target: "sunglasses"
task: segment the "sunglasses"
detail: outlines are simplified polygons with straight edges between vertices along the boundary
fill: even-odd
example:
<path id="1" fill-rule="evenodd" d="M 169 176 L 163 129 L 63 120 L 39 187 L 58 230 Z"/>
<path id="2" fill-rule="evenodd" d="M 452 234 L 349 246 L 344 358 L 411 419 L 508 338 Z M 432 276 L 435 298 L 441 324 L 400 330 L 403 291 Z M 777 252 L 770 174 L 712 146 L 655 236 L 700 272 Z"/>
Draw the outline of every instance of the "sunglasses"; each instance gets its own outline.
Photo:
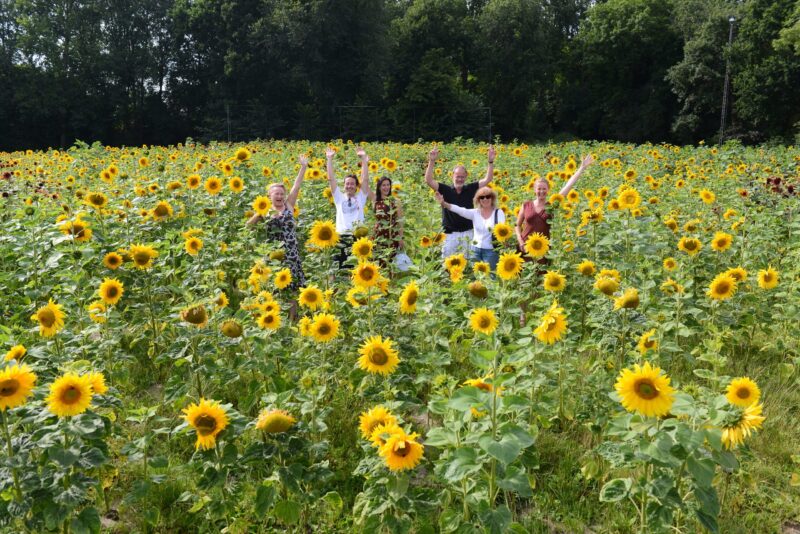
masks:
<path id="1" fill-rule="evenodd" d="M 479 198 L 477 199 L 481 200 L 488 199 L 492 199 L 494 198 L 493 195 L 485 195 L 477 197 Z"/>

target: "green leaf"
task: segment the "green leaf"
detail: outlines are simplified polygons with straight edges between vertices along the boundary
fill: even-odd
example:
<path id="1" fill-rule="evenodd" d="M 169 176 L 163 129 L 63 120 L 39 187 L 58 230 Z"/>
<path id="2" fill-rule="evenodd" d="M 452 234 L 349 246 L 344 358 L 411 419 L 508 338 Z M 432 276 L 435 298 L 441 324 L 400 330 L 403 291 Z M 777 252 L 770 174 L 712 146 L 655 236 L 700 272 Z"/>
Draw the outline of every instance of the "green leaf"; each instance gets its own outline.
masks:
<path id="1" fill-rule="evenodd" d="M 492 534 L 501 534 L 506 532 L 511 521 L 511 512 L 504 504 L 493 510 L 487 507 L 479 512 L 486 531 Z"/>
<path id="2" fill-rule="evenodd" d="M 717 492 L 713 486 L 706 488 L 695 486 L 695 496 L 700 506 L 695 511 L 698 519 L 704 527 L 713 533 L 719 532 L 717 519 L 719 514 L 720 508 Z"/>
<path id="3" fill-rule="evenodd" d="M 619 478 L 608 481 L 601 489 L 600 494 L 600 502 L 616 502 L 626 498 L 629 493 L 632 486 L 632 479 L 628 478 Z"/>
<path id="4" fill-rule="evenodd" d="M 301 508 L 299 504 L 293 501 L 287 500 L 282 500 L 277 503 L 274 508 L 274 515 L 283 522 L 288 525 L 298 523 L 300 516 Z"/>
<path id="5" fill-rule="evenodd" d="M 108 458 L 103 451 L 96 447 L 92 447 L 92 448 L 82 454 L 81 459 L 81 464 L 86 467 L 96 468 L 108 462 Z"/>
<path id="6" fill-rule="evenodd" d="M 445 446 L 454 446 L 457 444 L 456 433 L 448 429 L 440 427 L 433 428 L 428 431 L 425 441 L 426 446 L 440 447 Z"/>
<path id="7" fill-rule="evenodd" d="M 101 529 L 101 521 L 97 510 L 93 507 L 83 509 L 78 516 L 72 519 L 70 523 L 72 532 L 79 534 L 99 534 Z"/>
<path id="8" fill-rule="evenodd" d="M 504 464 L 507 465 L 513 462 L 519 455 L 521 451 L 534 443 L 534 438 L 525 430 L 515 425 L 507 425 L 499 429 L 500 437 L 499 441 L 493 440 L 490 435 L 484 435 L 479 440 L 479 446 L 490 455 Z"/>
<path id="9" fill-rule="evenodd" d="M 467 386 L 458 389 L 448 402 L 448 407 L 458 411 L 465 411 L 476 405 L 481 404 L 485 399 L 485 393 L 473 386 Z"/>
<path id="10" fill-rule="evenodd" d="M 498 487 L 504 490 L 516 492 L 520 497 L 529 497 L 533 495 L 533 492 L 528 478 L 524 469 L 514 466 L 509 466 L 506 471 L 505 478 L 498 481 Z"/>
<path id="11" fill-rule="evenodd" d="M 64 468 L 70 467 L 76 463 L 79 457 L 80 450 L 76 447 L 72 447 L 66 449 L 59 445 L 55 445 L 47 449 L 49 458 Z"/>
<path id="12" fill-rule="evenodd" d="M 333 491 L 325 494 L 322 499 L 326 506 L 327 513 L 331 521 L 332 521 L 339 517 L 343 509 L 344 504 L 342 498 L 338 492 Z"/>
<path id="13" fill-rule="evenodd" d="M 277 493 L 272 481 L 268 481 L 258 487 L 256 494 L 254 510 L 256 515 L 260 517 L 265 516 L 271 506 L 273 505 L 275 497 Z"/>
<path id="14" fill-rule="evenodd" d="M 687 468 L 692 475 L 697 485 L 707 488 L 712 484 L 716 468 L 716 465 L 712 459 L 708 458 L 697 459 L 694 455 L 689 455 L 687 462 Z"/>
<path id="15" fill-rule="evenodd" d="M 446 481 L 453 483 L 458 483 L 464 478 L 480 471 L 482 465 L 477 462 L 477 452 L 474 448 L 464 447 L 456 450 L 452 457 L 448 463 L 443 475 Z"/>

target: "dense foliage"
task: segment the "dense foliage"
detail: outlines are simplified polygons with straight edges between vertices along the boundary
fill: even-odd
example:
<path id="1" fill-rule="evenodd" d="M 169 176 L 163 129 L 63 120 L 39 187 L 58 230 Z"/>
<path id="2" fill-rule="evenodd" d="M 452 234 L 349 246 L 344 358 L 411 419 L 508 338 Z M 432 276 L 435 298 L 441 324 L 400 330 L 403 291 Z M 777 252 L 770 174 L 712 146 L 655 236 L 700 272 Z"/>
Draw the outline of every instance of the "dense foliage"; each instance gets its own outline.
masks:
<path id="1" fill-rule="evenodd" d="M 693 142 L 718 136 L 726 60 L 730 60 L 731 93 L 727 136 L 747 143 L 774 140 L 793 143 L 800 132 L 800 2 L 796 0 L 553 0 L 357 0 L 342 2 L 323 0 L 145 0 L 141 2 L 20 0 L 0 2 L 0 149 L 70 146 L 75 139 L 98 139 L 111 145 L 169 144 L 191 138 L 247 141 L 256 138 L 408 140 L 466 138 L 540 140 L 575 137 L 639 142 L 650 141 Z M 736 17 L 733 46 L 728 47 L 730 16 Z"/>
<path id="2" fill-rule="evenodd" d="M 534 233 L 525 246 L 533 256 L 547 255 L 551 264 L 523 263 L 514 252 L 509 226 L 494 231 L 503 253 L 495 275 L 460 255 L 442 261 L 439 211 L 422 176 L 430 145 L 366 143 L 372 175 L 387 174 L 404 209 L 406 250 L 415 264 L 407 273 L 380 266 L 379 248 L 370 239 L 374 215 L 370 212 L 353 250 L 363 261 L 336 273 L 331 246 L 337 239 L 324 169 L 326 147 L 333 152 L 339 176 L 357 166 L 354 143 L 268 142 L 129 148 L 80 145 L 65 151 L 0 153 L 0 356 L 0 441 L 0 530 L 12 532 L 257 532 L 702 532 L 777 532 L 800 519 L 800 329 L 799 150 L 782 147 L 636 145 L 607 143 L 499 144 L 492 185 L 511 220 L 540 177 L 552 182 L 550 240 Z M 307 284 L 299 294 L 298 317 L 293 318 L 285 253 L 262 226 L 245 226 L 253 211 L 267 211 L 266 184 L 276 181 L 290 184 L 306 157 L 310 160 L 296 212 Z M 488 147 L 464 142 L 440 146 L 434 172 L 444 182 L 455 163 L 464 163 L 473 179 L 483 174 Z M 565 199 L 555 192 L 588 152 L 596 159 Z"/>

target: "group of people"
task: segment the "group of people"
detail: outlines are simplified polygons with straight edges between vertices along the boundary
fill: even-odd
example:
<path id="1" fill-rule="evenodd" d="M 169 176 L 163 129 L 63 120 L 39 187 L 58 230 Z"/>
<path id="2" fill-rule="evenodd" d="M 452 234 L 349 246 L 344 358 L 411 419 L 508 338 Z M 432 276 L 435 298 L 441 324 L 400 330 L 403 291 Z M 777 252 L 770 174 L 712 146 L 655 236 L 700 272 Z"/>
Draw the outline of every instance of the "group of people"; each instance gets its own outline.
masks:
<path id="1" fill-rule="evenodd" d="M 462 252 L 470 253 L 472 261 L 486 261 L 494 272 L 499 256 L 493 241 L 493 230 L 495 225 L 506 222 L 506 214 L 498 206 L 496 191 L 487 185 L 493 180 L 496 154 L 494 147 L 490 146 L 487 152 L 487 168 L 484 178 L 467 184 L 468 171 L 463 165 L 457 165 L 452 172 L 452 185 L 434 180 L 435 164 L 439 155 L 437 147 L 429 151 L 425 180 L 442 208 L 442 226 L 445 237 L 442 249 L 443 258 Z M 360 178 L 353 173 L 344 177 L 344 192 L 339 188 L 334 171 L 335 149 L 326 150 L 328 182 L 336 210 L 336 230 L 339 235 L 338 249 L 335 258 L 340 269 L 344 269 L 349 259 L 356 229 L 364 222 L 365 206 L 372 205 L 376 219 L 372 235 L 378 259 L 383 266 L 394 261 L 404 248 L 403 233 L 403 210 L 398 198 L 394 196 L 391 177 L 383 176 L 378 180 L 374 192 L 369 186 L 369 157 L 362 148 L 357 151 L 360 168 Z M 285 253 L 285 260 L 292 274 L 292 288 L 296 289 L 306 284 L 298 246 L 294 209 L 308 166 L 308 157 L 302 154 L 298 159 L 300 167 L 292 188 L 287 194 L 285 186 L 279 181 L 270 185 L 267 192 L 272 204 L 267 216 L 255 215 L 247 221 L 248 226 L 266 219 L 271 240 L 282 242 Z M 547 211 L 549 183 L 544 177 L 534 183 L 534 198 L 523 203 L 517 215 L 515 230 L 518 251 L 524 254 L 525 242 L 530 234 L 537 232 L 549 238 L 551 214 Z M 583 173 L 595 160 L 587 155 L 559 192 L 565 198 Z"/>

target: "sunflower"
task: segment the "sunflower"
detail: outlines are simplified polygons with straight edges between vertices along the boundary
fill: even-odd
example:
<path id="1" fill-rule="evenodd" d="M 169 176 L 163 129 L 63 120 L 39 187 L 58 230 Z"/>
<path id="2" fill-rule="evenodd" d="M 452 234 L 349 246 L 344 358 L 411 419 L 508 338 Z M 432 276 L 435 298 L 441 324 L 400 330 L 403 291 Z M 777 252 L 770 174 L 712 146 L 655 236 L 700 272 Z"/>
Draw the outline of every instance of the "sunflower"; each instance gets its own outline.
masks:
<path id="1" fill-rule="evenodd" d="M 241 336 L 243 332 L 243 329 L 240 323 L 232 319 L 230 319 L 223 322 L 220 327 L 220 331 L 228 338 L 237 338 Z"/>
<path id="2" fill-rule="evenodd" d="M 677 267 L 677 263 L 675 259 L 671 257 L 668 257 L 663 260 L 662 265 L 665 270 L 670 272 L 675 270 Z"/>
<path id="3" fill-rule="evenodd" d="M 652 366 L 646 361 L 643 367 L 636 363 L 632 369 L 622 369 L 615 385 L 615 389 L 624 408 L 630 412 L 635 411 L 645 416 L 653 416 L 660 417 L 668 414 L 674 401 L 674 390 L 670 385 L 670 378 L 661 372 L 661 368 Z"/>
<path id="4" fill-rule="evenodd" d="M 108 387 L 105 382 L 105 376 L 100 372 L 91 372 L 85 375 L 89 382 L 92 389 L 93 394 L 101 395 L 106 393 L 108 391 Z"/>
<path id="5" fill-rule="evenodd" d="M 263 409 L 260 413 L 256 423 L 256 428 L 268 434 L 275 434 L 287 432 L 296 422 L 296 418 L 291 415 L 286 411 L 278 409 Z"/>
<path id="6" fill-rule="evenodd" d="M 263 217 L 268 213 L 271 207 L 271 203 L 270 199 L 266 196 L 259 196 L 252 202 L 252 209 L 259 215 Z"/>
<path id="7" fill-rule="evenodd" d="M 429 236 L 426 235 L 421 237 L 419 243 L 422 248 L 428 248 L 432 245 L 433 241 Z"/>
<path id="8" fill-rule="evenodd" d="M 404 432 L 401 427 L 392 423 L 387 424 L 381 424 L 374 428 L 369 439 L 373 446 L 380 448 L 385 444 L 389 437 L 402 434 Z"/>
<path id="9" fill-rule="evenodd" d="M 498 321 L 493 311 L 486 308 L 477 308 L 471 312 L 469 319 L 470 326 L 475 332 L 479 332 L 490 336 L 498 326 Z"/>
<path id="10" fill-rule="evenodd" d="M 94 322 L 98 324 L 102 324 L 106 322 L 105 312 L 107 311 L 107 307 L 105 303 L 101 300 L 96 300 L 87 305 L 86 310 L 88 311 L 90 319 Z"/>
<path id="11" fill-rule="evenodd" d="M 310 330 L 311 332 L 311 336 L 318 342 L 328 342 L 337 336 L 340 323 L 340 321 L 332 314 L 321 313 L 314 316 L 312 322 Z"/>
<path id="12" fill-rule="evenodd" d="M 164 218 L 172 217 L 174 212 L 173 208 L 168 202 L 164 201 L 159 201 L 150 213 L 153 218 L 157 220 L 166 219 Z"/>
<path id="13" fill-rule="evenodd" d="M 596 269 L 595 263 L 589 260 L 583 260 L 577 267 L 577 271 L 582 275 L 586 277 L 591 277 L 595 275 Z"/>
<path id="14" fill-rule="evenodd" d="M 200 184 L 201 180 L 200 176 L 196 174 L 193 174 L 187 177 L 187 186 L 188 188 L 193 190 L 198 188 Z"/>
<path id="15" fill-rule="evenodd" d="M 617 199 L 619 203 L 620 209 L 632 209 L 636 208 L 640 205 L 641 201 L 641 197 L 639 193 L 636 189 L 632 188 L 625 188 L 619 195 Z"/>
<path id="16" fill-rule="evenodd" d="M 563 275 L 555 271 L 547 271 L 543 278 L 543 285 L 545 290 L 553 292 L 558 292 L 563 291 L 566 286 L 566 277 Z"/>
<path id="17" fill-rule="evenodd" d="M 107 196 L 100 192 L 89 192 L 85 198 L 85 203 L 90 206 L 96 209 L 100 209 L 106 206 L 108 201 Z"/>
<path id="18" fill-rule="evenodd" d="M 658 342 L 655 337 L 656 329 L 651 329 L 643 334 L 639 339 L 637 346 L 637 349 L 643 357 L 650 349 L 654 351 L 658 349 Z"/>
<path id="19" fill-rule="evenodd" d="M 491 273 L 491 267 L 487 262 L 479 261 L 473 264 L 473 273 L 476 275 L 480 274 L 487 275 Z"/>
<path id="20" fill-rule="evenodd" d="M 667 294 L 682 294 L 684 290 L 683 286 L 679 284 L 671 278 L 669 278 L 662 283 L 660 287 L 661 291 Z"/>
<path id="21" fill-rule="evenodd" d="M 228 184 L 230 189 L 235 193 L 239 193 L 243 190 L 244 186 L 244 181 L 238 176 L 234 176 L 229 180 Z"/>
<path id="22" fill-rule="evenodd" d="M 203 242 L 200 238 L 196 237 L 191 237 L 186 239 L 184 244 L 184 248 L 187 253 L 192 256 L 197 256 L 199 252 L 203 247 Z"/>
<path id="23" fill-rule="evenodd" d="M 382 405 L 378 405 L 367 411 L 362 413 L 359 418 L 359 427 L 362 437 L 367 440 L 371 438 L 373 431 L 378 427 L 382 425 L 397 425 L 397 418 Z"/>
<path id="24" fill-rule="evenodd" d="M 6 366 L 0 373 L 0 411 L 17 407 L 25 403 L 26 399 L 32 394 L 34 385 L 37 378 L 36 376 L 27 365 L 15 365 L 11 366 Z M 9 359 L 7 354 L 6 358 Z"/>
<path id="25" fill-rule="evenodd" d="M 309 242 L 317 248 L 324 249 L 331 247 L 337 244 L 339 240 L 339 236 L 332 221 L 315 221 L 310 231 Z"/>
<path id="26" fill-rule="evenodd" d="M 215 446 L 217 435 L 225 429 L 228 424 L 228 418 L 224 410 L 217 401 L 201 398 L 199 404 L 193 403 L 183 410 L 185 419 L 188 424 L 194 428 L 197 434 L 196 449 L 210 449 Z"/>
<path id="27" fill-rule="evenodd" d="M 548 344 L 552 344 L 562 338 L 566 332 L 567 328 L 567 322 L 564 313 L 564 309 L 558 305 L 558 301 L 554 301 L 551 306 L 542 318 L 541 322 L 534 332 L 535 336 L 544 343 Z"/>
<path id="28" fill-rule="evenodd" d="M 678 224 L 676 220 L 674 218 L 670 218 L 666 220 L 665 219 L 664 223 L 667 227 L 673 231 L 673 233 L 677 232 L 678 228 Z"/>
<path id="29" fill-rule="evenodd" d="M 466 266 L 467 262 L 463 254 L 459 253 L 447 257 L 444 261 L 444 266 L 448 271 L 457 270 L 463 270 Z"/>
<path id="30" fill-rule="evenodd" d="M 758 273 L 758 284 L 760 288 L 765 289 L 772 289 L 778 285 L 779 278 L 779 274 L 772 266 L 768 266 L 767 270 L 760 270 Z"/>
<path id="31" fill-rule="evenodd" d="M 710 284 L 706 293 L 709 298 L 716 300 L 726 300 L 734 295 L 737 289 L 737 284 L 734 278 L 729 273 L 724 272 L 717 275 Z"/>
<path id="32" fill-rule="evenodd" d="M 244 147 L 240 147 L 235 153 L 235 159 L 238 161 L 245 161 L 249 160 L 251 156 L 251 152 L 246 148 Z"/>
<path id="33" fill-rule="evenodd" d="M 477 298 L 483 299 L 488 296 L 488 289 L 484 286 L 482 282 L 478 281 L 474 281 L 468 285 L 468 290 L 471 295 Z"/>
<path id="34" fill-rule="evenodd" d="M 536 259 L 541 258 L 546 255 L 549 249 L 550 243 L 549 239 L 541 233 L 534 232 L 530 234 L 525 243 L 525 252 L 531 257 Z"/>
<path id="35" fill-rule="evenodd" d="M 149 269 L 152 265 L 152 260 L 158 256 L 158 252 L 153 248 L 149 246 L 135 244 L 130 247 L 129 252 L 135 267 L 139 269 Z"/>
<path id="36" fill-rule="evenodd" d="M 72 373 L 68 373 L 56 379 L 51 385 L 49 395 L 46 399 L 50 411 L 54 414 L 60 417 L 74 416 L 83 413 L 90 405 L 92 398 L 92 384 L 88 375 L 79 375 Z"/>
<path id="37" fill-rule="evenodd" d="M 519 253 L 515 252 L 509 252 L 501 255 L 497 265 L 497 275 L 504 280 L 510 280 L 518 277 L 522 270 L 524 261 Z"/>
<path id="38" fill-rule="evenodd" d="M 702 243 L 698 239 L 690 237 L 682 237 L 679 241 L 678 245 L 678 249 L 682 251 L 687 253 L 688 255 L 693 256 L 699 252 L 702 247 Z"/>
<path id="39" fill-rule="evenodd" d="M 216 195 L 220 192 L 222 187 L 222 183 L 220 179 L 216 177 L 211 177 L 206 180 L 204 185 L 205 189 L 209 195 Z"/>
<path id="40" fill-rule="evenodd" d="M 384 339 L 380 336 L 373 336 L 368 338 L 361 347 L 359 351 L 360 354 L 359 363 L 360 368 L 374 374 L 380 374 L 385 376 L 393 372 L 399 363 L 398 353 L 392 346 L 393 342 L 388 338 Z"/>
<path id="41" fill-rule="evenodd" d="M 638 289 L 634 288 L 629 288 L 624 290 L 623 294 L 614 299 L 614 310 L 625 309 L 634 309 L 638 307 L 640 302 Z"/>
<path id="42" fill-rule="evenodd" d="M 611 277 L 597 276 L 593 287 L 605 295 L 610 297 L 618 290 L 619 286 L 619 282 Z"/>
<path id="43" fill-rule="evenodd" d="M 758 404 L 753 404 L 744 408 L 738 413 L 735 421 L 732 421 L 722 427 L 722 441 L 727 450 L 734 449 L 743 443 L 745 438 L 759 429 L 766 417 L 762 416 L 762 405 Z"/>
<path id="44" fill-rule="evenodd" d="M 5 354 L 4 361 L 9 361 L 14 360 L 18 362 L 24 357 L 28 350 L 22 345 L 15 345 Z"/>
<path id="45" fill-rule="evenodd" d="M 443 232 L 439 232 L 433 236 L 433 243 L 434 245 L 438 245 L 443 243 L 445 239 L 445 235 Z"/>
<path id="46" fill-rule="evenodd" d="M 730 234 L 723 232 L 716 232 L 712 240 L 711 245 L 712 249 L 719 252 L 723 252 L 729 249 L 731 246 L 733 238 Z"/>
<path id="47" fill-rule="evenodd" d="M 359 287 L 366 288 L 372 287 L 378 284 L 380 276 L 379 268 L 376 264 L 369 262 L 361 261 L 352 271 L 352 279 L 354 284 Z"/>
<path id="48" fill-rule="evenodd" d="M 290 269 L 285 268 L 275 273 L 274 283 L 275 287 L 279 290 L 283 289 L 290 285 L 292 281 L 292 277 Z"/>
<path id="49" fill-rule="evenodd" d="M 501 243 L 505 242 L 515 233 L 510 225 L 506 223 L 501 222 L 494 225 L 492 230 L 494 237 Z"/>
<path id="50" fill-rule="evenodd" d="M 362 237 L 353 243 L 352 247 L 352 251 L 353 255 L 357 257 L 359 261 L 367 259 L 372 256 L 373 248 L 374 244 L 370 239 L 366 237 Z"/>
<path id="51" fill-rule="evenodd" d="M 418 465 L 423 456 L 423 446 L 416 441 L 417 434 L 406 435 L 404 432 L 400 434 L 395 434 L 389 437 L 386 442 L 380 449 L 380 454 L 384 459 L 388 468 L 393 471 L 399 471 L 412 469 Z"/>
<path id="52" fill-rule="evenodd" d="M 54 303 L 51 298 L 48 304 L 38 309 L 36 313 L 31 316 L 31 320 L 39 322 L 39 332 L 42 337 L 52 337 L 64 327 L 64 313 L 61 305 Z"/>
<path id="53" fill-rule="evenodd" d="M 400 312 L 404 314 L 410 314 L 416 312 L 416 306 L 419 296 L 419 288 L 415 281 L 411 281 L 404 288 L 399 298 Z"/>
<path id="54" fill-rule="evenodd" d="M 123 262 L 123 259 L 121 255 L 115 252 L 109 252 L 104 256 L 103 263 L 108 269 L 115 270 L 121 266 Z"/>
<path id="55" fill-rule="evenodd" d="M 208 321 L 208 315 L 204 305 L 202 304 L 198 304 L 183 309 L 180 313 L 181 319 L 198 328 L 202 328 L 205 327 Z"/>
<path id="56" fill-rule="evenodd" d="M 101 284 L 97 292 L 99 297 L 106 305 L 116 305 L 121 298 L 124 292 L 124 287 L 122 282 L 114 278 L 105 278 Z"/>
<path id="57" fill-rule="evenodd" d="M 761 393 L 759 388 L 756 383 L 747 377 L 740 377 L 732 380 L 726 390 L 726 398 L 732 404 L 743 408 L 759 402 Z"/>
<path id="58" fill-rule="evenodd" d="M 280 327 L 281 323 L 281 316 L 277 313 L 265 313 L 258 316 L 257 323 L 260 328 L 267 330 L 276 330 Z"/>
<path id="59" fill-rule="evenodd" d="M 311 336 L 311 329 L 312 321 L 310 317 L 304 316 L 299 320 L 298 325 L 298 330 L 301 336 L 306 337 Z"/>
<path id="60" fill-rule="evenodd" d="M 301 288 L 299 295 L 298 302 L 300 306 L 314 311 L 323 304 L 324 297 L 322 291 L 314 285 Z"/>
<path id="61" fill-rule="evenodd" d="M 714 193 L 708 190 L 704 189 L 705 190 L 700 191 L 699 195 L 702 201 L 707 204 L 710 204 L 714 202 L 716 197 Z"/>
<path id="62" fill-rule="evenodd" d="M 747 279 L 748 273 L 743 267 L 739 266 L 740 267 L 731 268 L 724 272 L 729 275 L 735 280 L 737 284 L 744 282 Z"/>

